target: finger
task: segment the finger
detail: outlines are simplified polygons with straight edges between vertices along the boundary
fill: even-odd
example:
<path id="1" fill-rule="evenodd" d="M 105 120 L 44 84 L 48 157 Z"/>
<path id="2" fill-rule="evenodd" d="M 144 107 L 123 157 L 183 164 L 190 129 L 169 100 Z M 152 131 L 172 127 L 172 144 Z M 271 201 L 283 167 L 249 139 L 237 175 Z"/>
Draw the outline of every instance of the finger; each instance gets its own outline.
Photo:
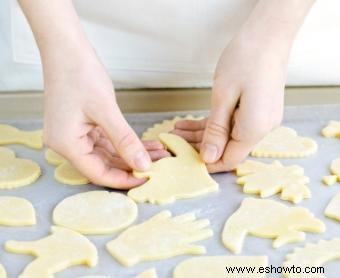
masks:
<path id="1" fill-rule="evenodd" d="M 192 131 L 183 130 L 179 129 L 176 129 L 171 132 L 171 133 L 179 136 L 186 140 L 187 142 L 192 143 L 198 143 L 202 142 L 203 134 L 204 134 L 204 130 Z"/>
<path id="2" fill-rule="evenodd" d="M 147 141 L 142 141 L 143 144 L 147 151 L 157 150 L 161 150 L 163 149 L 164 151 L 165 147 L 160 141 L 150 140 L 145 140 Z"/>
<path id="3" fill-rule="evenodd" d="M 206 126 L 207 118 L 205 118 L 201 120 L 185 120 L 177 121 L 175 124 L 175 129 L 190 130 L 204 130 L 205 126 Z"/>
<path id="4" fill-rule="evenodd" d="M 102 127 L 112 143 L 115 149 L 119 154 L 127 163 L 130 167 L 137 170 L 144 171 L 150 168 L 151 164 L 151 160 L 147 152 L 142 143 L 136 134 L 129 125 L 123 116 L 117 104 L 113 103 L 112 107 L 107 108 L 108 111 L 104 110 L 99 113 L 95 114 L 95 121 Z"/>
<path id="5" fill-rule="evenodd" d="M 171 155 L 168 151 L 164 150 L 151 150 L 153 151 L 149 151 L 149 154 L 152 160 L 152 161 L 156 161 L 163 158 L 167 157 L 171 157 Z"/>
<path id="6" fill-rule="evenodd" d="M 203 137 L 201 149 L 201 156 L 203 160 L 207 163 L 214 163 L 220 159 L 225 149 L 225 147 L 229 138 L 230 126 L 232 115 L 238 99 L 232 97 L 226 101 L 225 96 L 226 92 L 213 92 L 211 115 L 208 120 L 206 126 Z M 230 95 L 234 95 L 231 92 Z"/>

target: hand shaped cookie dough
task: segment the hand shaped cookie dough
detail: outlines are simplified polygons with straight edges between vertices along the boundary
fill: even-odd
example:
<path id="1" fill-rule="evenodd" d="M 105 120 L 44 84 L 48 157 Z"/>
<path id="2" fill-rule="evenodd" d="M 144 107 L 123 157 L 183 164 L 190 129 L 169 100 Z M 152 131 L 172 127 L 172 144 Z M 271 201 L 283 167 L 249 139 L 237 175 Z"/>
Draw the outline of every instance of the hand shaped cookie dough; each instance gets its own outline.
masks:
<path id="1" fill-rule="evenodd" d="M 3 266 L 0 264 L 0 278 L 6 278 L 7 276 L 6 272 Z"/>
<path id="2" fill-rule="evenodd" d="M 159 140 L 159 134 L 163 133 L 167 133 L 171 132 L 174 128 L 177 121 L 186 120 L 200 120 L 204 118 L 202 117 L 194 117 L 190 115 L 189 115 L 185 117 L 180 117 L 176 116 L 176 117 L 170 120 L 165 120 L 161 123 L 158 123 L 153 126 L 149 128 L 144 132 L 142 136 L 142 140 Z"/>
<path id="3" fill-rule="evenodd" d="M 89 183 L 89 180 L 85 177 L 74 167 L 67 160 L 57 153 L 50 149 L 48 149 L 45 153 L 45 158 L 49 164 L 57 166 L 56 170 L 55 168 L 54 176 L 57 181 L 64 184 L 71 185 L 84 185 Z"/>
<path id="4" fill-rule="evenodd" d="M 153 268 L 151 269 L 149 269 L 141 273 L 134 278 L 156 278 L 158 277 L 155 269 Z"/>
<path id="5" fill-rule="evenodd" d="M 36 223 L 35 211 L 31 203 L 25 199 L 17 197 L 5 196 L 0 196 L 0 225 L 11 226 L 28 226 L 35 225 Z"/>
<path id="6" fill-rule="evenodd" d="M 0 147 L 0 189 L 9 189 L 24 186 L 31 184 L 37 180 L 41 174 L 41 170 L 38 164 L 33 161 L 26 159 L 16 158 L 14 152 L 7 148 Z"/>
<path id="7" fill-rule="evenodd" d="M 146 172 L 133 172 L 137 178 L 142 178 L 149 177 L 149 180 L 141 186 L 131 189 L 127 195 L 137 202 L 147 202 L 161 204 L 174 202 L 176 199 L 191 198 L 218 190 L 218 185 L 210 176 L 204 163 L 194 148 L 182 138 L 176 135 L 163 133 L 159 137 L 162 142 L 177 156 L 173 157 L 167 157 L 154 162 L 150 171 Z"/>
<path id="8" fill-rule="evenodd" d="M 3 124 L 0 124 L 0 145 L 13 144 L 21 144 L 31 148 L 40 149 L 43 147 L 42 131 L 41 130 L 33 131 L 26 131 L 20 130 L 12 126 Z"/>
<path id="9" fill-rule="evenodd" d="M 328 125 L 326 127 L 322 129 L 321 134 L 325 137 L 329 138 L 334 137 L 340 137 L 340 121 L 330 121 Z"/>
<path id="10" fill-rule="evenodd" d="M 260 267 L 265 268 L 268 263 L 268 258 L 265 256 L 201 256 L 203 257 L 192 258 L 185 260 L 178 264 L 174 270 L 173 278 L 187 278 L 187 277 L 204 278 L 264 278 L 266 274 L 264 273 L 238 273 L 232 274 L 225 269 L 228 268 L 236 268 L 238 267 L 243 268 L 245 267 L 254 268 L 258 270 Z"/>
<path id="11" fill-rule="evenodd" d="M 245 198 L 237 211 L 229 217 L 225 224 L 222 236 L 222 240 L 225 246 L 234 253 L 240 253 L 246 236 L 250 234 L 255 236 L 274 239 L 272 247 L 277 248 L 288 243 L 297 242 L 304 240 L 305 235 L 304 231 L 319 233 L 325 231 L 325 225 L 304 207 L 288 207 L 276 201 L 270 200 L 264 200 L 252 198 Z"/>
<path id="12" fill-rule="evenodd" d="M 261 157 L 284 158 L 296 158 L 308 156 L 316 152 L 317 150 L 317 145 L 315 141 L 309 138 L 305 137 L 301 137 L 297 135 L 296 131 L 290 128 L 286 127 L 279 127 L 275 129 L 260 141 L 251 152 L 251 155 L 255 157 Z"/>
<path id="13" fill-rule="evenodd" d="M 112 256 L 124 266 L 131 266 L 139 262 L 144 261 L 163 259 L 179 255 L 190 254 L 204 254 L 206 251 L 203 246 L 194 245 L 191 243 L 211 237 L 213 233 L 212 230 L 208 229 L 209 224 L 209 220 L 195 220 L 194 214 L 190 213 L 172 217 L 170 211 L 163 211 L 143 223 L 130 227 L 119 235 L 117 238 L 107 243 L 107 249 Z"/>
<path id="14" fill-rule="evenodd" d="M 263 198 L 271 196 L 277 193 L 281 192 L 281 199 L 297 203 L 301 201 L 302 199 L 311 197 L 311 193 L 307 185 L 310 179 L 304 175 L 304 169 L 298 165 L 284 166 L 279 162 L 275 161 L 271 164 L 267 164 L 255 161 L 248 160 L 238 166 L 236 171 L 237 176 L 242 176 L 237 179 L 237 184 L 243 185 L 243 192 L 253 194 L 259 194 Z"/>
<path id="15" fill-rule="evenodd" d="M 6 251 L 19 254 L 24 254 L 36 256 L 37 258 L 27 265 L 27 266 L 19 277 L 32 278 L 53 278 L 55 273 L 63 270 L 68 267 L 83 264 L 92 267 L 97 264 L 98 257 L 96 247 L 85 237 L 78 233 L 68 229 L 59 227 L 51 227 L 52 234 L 39 240 L 29 242 L 13 241 L 7 241 L 5 244 Z"/>
<path id="16" fill-rule="evenodd" d="M 295 248 L 293 253 L 287 255 L 283 266 L 290 268 L 294 266 L 295 268 L 299 267 L 303 270 L 305 267 L 309 267 L 310 270 L 313 267 L 318 267 L 331 260 L 340 259 L 340 238 L 336 238 L 328 241 L 322 240 L 317 243 L 307 243 L 304 247 L 300 248 Z M 327 277 L 320 273 L 285 273 L 284 277 L 291 278 L 322 278 Z"/>

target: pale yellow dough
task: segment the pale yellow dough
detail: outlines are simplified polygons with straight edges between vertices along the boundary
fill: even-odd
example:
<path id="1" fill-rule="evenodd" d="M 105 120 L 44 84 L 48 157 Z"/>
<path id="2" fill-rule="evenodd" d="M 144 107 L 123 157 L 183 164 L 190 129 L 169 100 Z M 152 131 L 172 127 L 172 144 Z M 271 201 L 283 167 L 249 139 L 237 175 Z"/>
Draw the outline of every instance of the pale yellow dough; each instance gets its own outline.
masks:
<path id="1" fill-rule="evenodd" d="M 315 218 L 311 212 L 305 208 L 301 207 L 288 207 L 276 201 L 270 200 L 264 200 L 252 198 L 245 198 L 242 203 L 239 209 L 229 217 L 225 224 L 222 236 L 222 240 L 226 248 L 235 253 L 241 253 L 245 238 L 248 234 L 261 237 L 274 239 L 272 247 L 277 248 L 289 243 L 303 241 L 305 238 L 305 233 L 302 231 L 317 233 L 321 233 L 325 231 L 325 225 L 319 219 Z"/>
<path id="2" fill-rule="evenodd" d="M 317 150 L 317 145 L 315 141 L 310 138 L 298 136 L 295 130 L 287 127 L 278 127 L 271 132 L 257 144 L 251 153 L 252 156 L 257 157 L 287 158 L 298 158 L 308 156 L 316 152 Z"/>
<path id="3" fill-rule="evenodd" d="M 55 224 L 61 226 L 74 230 L 83 234 L 109 234 L 127 227 L 137 218 L 138 211 L 136 203 L 125 195 L 118 193 L 98 190 L 78 194 L 68 197 L 59 203 L 55 208 L 53 212 L 53 220 Z"/>
<path id="4" fill-rule="evenodd" d="M 203 254 L 207 251 L 204 246 L 193 245 L 194 242 L 202 240 L 210 237 L 214 234 L 208 227 L 210 224 L 207 219 L 200 220 L 196 220 L 194 213 L 189 213 L 174 217 L 171 217 L 171 211 L 163 211 L 140 224 L 130 227 L 124 231 L 115 239 L 107 243 L 107 249 L 112 256 L 120 263 L 125 266 L 131 266 L 139 262 L 146 261 L 164 259 L 179 255 L 190 254 Z"/>
<path id="5" fill-rule="evenodd" d="M 158 277 L 155 269 L 153 268 L 151 269 L 149 269 L 141 273 L 134 278 L 156 278 Z"/>
<path id="6" fill-rule="evenodd" d="M 243 185 L 243 192 L 251 194 L 258 194 L 263 198 L 271 196 L 277 193 L 281 193 L 280 198 L 297 204 L 305 198 L 311 198 L 311 193 L 307 185 L 309 182 L 309 178 L 304 175 L 304 169 L 298 165 L 284 166 L 279 162 L 275 160 L 272 164 L 268 164 L 252 160 L 248 160 L 237 166 L 236 172 L 237 176 L 241 176 L 236 180 L 237 184 Z"/>
<path id="7" fill-rule="evenodd" d="M 15 144 L 21 144 L 31 148 L 40 149 L 43 147 L 42 131 L 41 130 L 33 131 L 28 131 L 20 130 L 12 126 L 3 124 L 0 124 L 0 145 Z"/>
<path id="8" fill-rule="evenodd" d="M 34 183 L 38 179 L 41 174 L 41 170 L 38 164 L 31 160 L 26 159 L 16 158 L 14 152 L 6 148 L 0 147 L 0 189 L 9 189 L 28 185 Z"/>
<path id="9" fill-rule="evenodd" d="M 323 136 L 328 138 L 335 137 L 340 137 L 340 121 L 330 121 L 328 125 L 324 128 L 323 128 L 321 132 Z"/>
<path id="10" fill-rule="evenodd" d="M 27 265 L 19 277 L 26 278 L 53 278 L 55 273 L 63 270 L 69 267 L 79 265 L 86 265 L 93 268 L 97 263 L 98 259 L 97 249 L 86 237 L 74 231 L 60 227 L 51 227 L 52 234 L 39 240 L 33 241 L 14 241 L 10 240 L 5 243 L 5 247 L 6 251 L 19 254 L 33 255 L 37 258 Z"/>
<path id="11" fill-rule="evenodd" d="M 127 195 L 137 202 L 147 202 L 159 204 L 171 203 L 178 199 L 191 198 L 206 194 L 206 193 L 213 192 L 218 190 L 218 185 L 209 174 L 205 165 L 196 151 L 192 146 L 179 136 L 171 134 L 164 133 L 159 135 L 160 140 L 177 156 L 173 157 L 167 157 L 154 162 L 150 171 L 144 172 L 134 172 L 134 176 L 138 178 L 144 178 L 148 176 L 149 180 L 141 186 L 131 189 Z"/>
<path id="12" fill-rule="evenodd" d="M 2 265 L 1 263 L 0 265 L 0 278 L 6 278 L 7 276 L 6 272 L 3 266 Z"/>
<path id="13" fill-rule="evenodd" d="M 334 219 L 338 221 L 340 221 L 340 193 L 337 193 L 331 200 L 327 207 L 326 206 L 325 212 L 324 212 L 327 217 Z"/>
<path id="14" fill-rule="evenodd" d="M 144 132 L 142 136 L 142 140 L 159 140 L 158 136 L 162 133 L 168 133 L 174 129 L 176 122 L 180 121 L 181 120 L 200 120 L 204 118 L 202 117 L 194 117 L 190 115 L 189 115 L 185 117 L 180 117 L 176 116 L 176 117 L 170 120 L 164 120 L 162 123 L 158 123 L 153 126 L 149 128 Z"/>
<path id="15" fill-rule="evenodd" d="M 226 268 L 240 267 L 253 267 L 257 270 L 261 267 L 265 268 L 268 263 L 268 258 L 265 256 L 201 256 L 203 257 L 192 258 L 185 260 L 178 264 L 174 270 L 173 278 L 187 278 L 191 277 L 198 278 L 264 278 L 266 274 L 262 273 L 256 273 L 256 272 L 252 274 L 248 273 L 237 273 L 233 274 L 227 272 Z"/>
<path id="16" fill-rule="evenodd" d="M 334 159 L 331 163 L 330 170 L 331 175 L 324 176 L 322 179 L 323 183 L 327 185 L 332 185 L 336 183 L 336 181 L 340 181 L 340 158 L 336 158 L 338 159 Z"/>
<path id="17" fill-rule="evenodd" d="M 49 164 L 56 166 L 57 166 L 54 173 L 54 176 L 57 181 L 64 184 L 71 185 L 84 185 L 89 183 L 90 181 L 84 176 L 70 163 L 67 160 L 57 153 L 50 149 L 48 149 L 45 153 L 45 158 Z"/>
<path id="18" fill-rule="evenodd" d="M 288 267 L 301 267 L 302 271 L 306 267 L 317 267 L 321 266 L 327 262 L 333 260 L 340 259 L 340 238 L 335 238 L 328 241 L 322 240 L 317 243 L 308 243 L 302 248 L 295 248 L 293 253 L 287 255 L 283 266 Z M 290 278 L 325 278 L 324 274 L 316 273 L 315 274 L 309 273 L 287 273 L 283 276 Z"/>
<path id="19" fill-rule="evenodd" d="M 31 226 L 36 224 L 35 211 L 31 203 L 27 200 L 22 198 L 16 197 L 4 196 L 0 196 L 0 225 L 11 226 Z"/>

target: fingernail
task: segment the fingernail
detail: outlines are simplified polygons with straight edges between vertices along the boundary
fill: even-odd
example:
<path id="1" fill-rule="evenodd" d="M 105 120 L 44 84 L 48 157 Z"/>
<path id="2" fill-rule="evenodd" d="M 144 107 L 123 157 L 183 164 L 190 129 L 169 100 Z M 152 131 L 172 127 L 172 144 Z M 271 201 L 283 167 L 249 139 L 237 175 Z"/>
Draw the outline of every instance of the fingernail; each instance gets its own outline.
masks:
<path id="1" fill-rule="evenodd" d="M 147 154 L 143 152 L 139 152 L 135 157 L 134 162 L 135 162 L 135 166 L 139 169 L 138 170 L 144 171 L 149 169 L 150 167 L 151 162 L 150 159 Z"/>
<path id="2" fill-rule="evenodd" d="M 203 155 L 203 160 L 207 163 L 214 163 L 216 161 L 217 157 L 217 151 L 218 151 L 216 146 L 211 144 L 207 144 L 204 146 Z"/>

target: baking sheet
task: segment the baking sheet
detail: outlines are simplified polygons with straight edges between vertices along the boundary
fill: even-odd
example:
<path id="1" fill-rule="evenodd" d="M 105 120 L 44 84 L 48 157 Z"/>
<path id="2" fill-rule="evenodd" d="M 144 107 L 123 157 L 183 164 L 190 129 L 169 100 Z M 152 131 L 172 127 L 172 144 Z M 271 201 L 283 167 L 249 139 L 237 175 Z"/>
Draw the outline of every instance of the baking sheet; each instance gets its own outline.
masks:
<path id="1" fill-rule="evenodd" d="M 340 235 L 340 224 L 323 216 L 323 211 L 333 195 L 340 191 L 340 183 L 327 188 L 321 182 L 321 177 L 329 173 L 329 165 L 332 159 L 340 156 L 340 139 L 327 139 L 320 136 L 320 131 L 331 119 L 340 120 L 340 106 L 312 106 L 286 107 L 284 125 L 294 128 L 302 135 L 311 137 L 317 141 L 319 148 L 317 153 L 307 158 L 299 159 L 281 159 L 285 165 L 295 163 L 304 167 L 306 175 L 310 177 L 311 199 L 302 201 L 299 205 L 308 208 L 327 225 L 327 230 L 323 235 L 306 233 L 306 241 L 295 244 L 289 244 L 278 249 L 271 248 L 272 240 L 264 239 L 248 236 L 245 241 L 242 255 L 268 255 L 270 265 L 281 266 L 286 254 L 292 252 L 294 247 L 302 246 L 307 242 L 315 242 L 321 239 L 330 239 Z M 47 164 L 45 160 L 43 151 L 29 149 L 23 146 L 14 145 L 10 148 L 16 151 L 18 157 L 29 158 L 38 162 L 42 169 L 43 175 L 35 184 L 17 189 L 0 191 L 0 195 L 20 196 L 26 198 L 32 202 L 37 212 L 38 224 L 34 227 L 16 228 L 0 227 L 0 262 L 6 267 L 9 278 L 16 277 L 33 258 L 29 256 L 12 254 L 4 251 L 3 246 L 4 242 L 9 239 L 22 240 L 31 240 L 38 239 L 47 235 L 52 224 L 51 219 L 51 214 L 55 205 L 66 197 L 80 192 L 103 189 L 91 185 L 85 186 L 70 186 L 57 183 L 53 177 L 54 167 Z M 179 200 L 172 204 L 163 206 L 147 204 L 139 204 L 139 215 L 136 223 L 142 222 L 162 210 L 167 209 L 176 215 L 188 212 L 194 212 L 198 218 L 208 218 L 214 231 L 214 237 L 197 243 L 206 246 L 208 255 L 221 255 L 232 254 L 221 245 L 220 236 L 225 221 L 239 206 L 243 198 L 251 196 L 243 193 L 241 186 L 236 184 L 234 175 L 229 173 L 212 175 L 220 186 L 219 192 L 188 200 Z M 159 277 L 171 278 L 174 267 L 183 260 L 192 256 L 180 256 L 165 260 L 141 263 L 129 268 L 122 267 L 106 251 L 105 244 L 118 234 L 106 236 L 89 236 L 90 240 L 97 246 L 99 254 L 99 263 L 95 268 L 79 267 L 73 267 L 58 273 L 56 277 L 72 278 L 90 274 L 105 275 L 112 277 L 132 277 L 149 268 L 156 267 Z M 140 135 L 148 127 L 157 122 L 171 118 L 176 115 L 185 115 L 190 112 L 172 113 L 131 114 L 126 117 Z M 27 130 L 41 128 L 41 120 L 6 121 L 5 122 Z M 339 277 L 340 269 L 340 261 L 325 264 L 327 278 Z M 267 277 L 281 277 L 281 274 L 268 274 Z M 197 112 L 189 114 L 200 115 L 206 115 L 206 112 Z M 270 199 L 280 200 L 276 195 Z M 272 161 L 269 159 L 258 159 L 262 161 Z M 292 205 L 288 202 L 280 201 L 285 204 Z"/>

